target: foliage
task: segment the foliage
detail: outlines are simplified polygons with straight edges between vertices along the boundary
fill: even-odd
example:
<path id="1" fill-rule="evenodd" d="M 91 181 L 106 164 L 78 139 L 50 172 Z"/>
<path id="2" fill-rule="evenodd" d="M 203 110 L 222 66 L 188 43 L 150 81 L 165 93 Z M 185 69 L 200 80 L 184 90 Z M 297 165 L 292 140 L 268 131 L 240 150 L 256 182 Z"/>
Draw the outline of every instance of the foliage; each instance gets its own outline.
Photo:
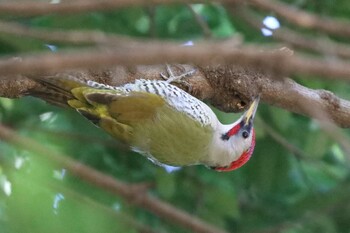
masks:
<path id="1" fill-rule="evenodd" d="M 201 166 L 187 167 L 169 174 L 161 167 L 156 166 L 140 155 L 128 151 L 103 132 L 85 120 L 77 113 L 71 110 L 56 108 L 34 98 L 27 97 L 18 100 L 0 99 L 0 122 L 14 128 L 20 134 L 39 141 L 42 145 L 69 155 L 82 162 L 130 183 L 151 183 L 155 185 L 152 194 L 213 224 L 232 232 L 257 232 L 265 230 L 289 233 L 300 232 L 347 232 L 350 227 L 349 195 L 350 188 L 348 158 L 338 143 L 320 129 L 319 125 L 311 119 L 263 104 L 259 108 L 258 117 L 306 154 L 307 158 L 300 158 L 279 144 L 257 123 L 257 145 L 252 160 L 239 170 L 229 173 L 218 173 Z M 43 160 L 31 153 L 0 141 L 0 232 L 45 232 L 137 232 L 126 223 L 125 216 L 131 216 L 138 221 L 159 231 L 184 232 L 182 228 L 170 224 L 141 209 L 129 205 L 117 196 L 112 195 L 87 184 L 66 172 L 63 168 Z M 92 29 L 140 37 L 155 36 L 161 38 L 178 39 L 179 43 L 203 38 L 202 31 L 186 6 L 182 5 L 158 6 L 153 9 L 154 20 L 150 9 L 137 7 L 107 12 L 98 12 L 65 16 L 54 15 L 22 19 L 22 23 L 38 27 L 70 29 Z M 269 40 L 229 15 L 222 6 L 214 4 L 203 5 L 197 4 L 192 7 L 207 22 L 216 39 L 238 34 L 247 35 L 248 40 L 258 43 Z M 9 54 L 26 51 L 48 50 L 45 42 L 0 35 L 0 52 Z M 300 6 L 310 10 L 322 9 L 325 14 L 340 16 L 349 15 L 348 1 L 340 1 L 337 5 L 330 1 L 311 3 L 307 1 L 298 1 Z M 350 96 L 347 87 L 341 83 L 321 81 L 298 76 L 301 83 L 312 88 L 326 88 L 349 100 Z M 216 112 L 223 122 L 230 122 L 237 116 Z M 150 35 L 151 27 L 155 29 L 155 35 Z M 67 46 L 57 44 L 59 50 Z M 7 187 L 11 184 L 11 193 Z"/>

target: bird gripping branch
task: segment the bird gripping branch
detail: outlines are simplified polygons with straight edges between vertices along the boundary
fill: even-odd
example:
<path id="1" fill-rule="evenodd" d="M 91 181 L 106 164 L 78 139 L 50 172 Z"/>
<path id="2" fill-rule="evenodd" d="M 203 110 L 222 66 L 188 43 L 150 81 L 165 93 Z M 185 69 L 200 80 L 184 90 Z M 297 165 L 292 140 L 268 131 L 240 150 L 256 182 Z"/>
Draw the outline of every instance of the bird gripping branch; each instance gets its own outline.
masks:
<path id="1" fill-rule="evenodd" d="M 227 125 L 221 124 L 212 110 L 203 102 L 170 83 L 176 80 L 168 67 L 169 79 L 164 81 L 139 79 L 120 87 L 106 85 L 91 81 L 86 82 L 70 77 L 38 77 L 32 78 L 41 84 L 39 88 L 31 90 L 29 94 L 43 99 L 51 103 L 62 106 L 69 106 L 75 109 L 94 124 L 100 127 L 115 138 L 129 145 L 131 149 L 144 155 L 157 164 L 165 164 L 175 166 L 184 166 L 202 164 L 219 171 L 229 171 L 239 168 L 249 160 L 253 152 L 255 144 L 255 132 L 253 126 L 253 122 L 259 101 L 259 97 L 254 100 L 246 112 L 234 123 Z"/>

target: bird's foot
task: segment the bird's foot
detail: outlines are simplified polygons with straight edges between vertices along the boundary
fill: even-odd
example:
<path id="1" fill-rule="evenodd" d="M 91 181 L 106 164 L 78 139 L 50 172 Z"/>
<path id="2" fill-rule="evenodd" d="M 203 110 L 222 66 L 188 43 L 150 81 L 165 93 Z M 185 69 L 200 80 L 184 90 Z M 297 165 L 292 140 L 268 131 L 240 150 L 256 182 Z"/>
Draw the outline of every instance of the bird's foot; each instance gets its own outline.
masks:
<path id="1" fill-rule="evenodd" d="M 191 84 L 183 79 L 191 76 L 194 75 L 197 70 L 195 69 L 189 70 L 191 71 L 186 71 L 179 75 L 174 75 L 174 74 L 169 64 L 166 64 L 166 67 L 167 75 L 160 73 L 161 76 L 166 82 L 171 83 L 178 83 L 185 86 L 191 91 Z"/>

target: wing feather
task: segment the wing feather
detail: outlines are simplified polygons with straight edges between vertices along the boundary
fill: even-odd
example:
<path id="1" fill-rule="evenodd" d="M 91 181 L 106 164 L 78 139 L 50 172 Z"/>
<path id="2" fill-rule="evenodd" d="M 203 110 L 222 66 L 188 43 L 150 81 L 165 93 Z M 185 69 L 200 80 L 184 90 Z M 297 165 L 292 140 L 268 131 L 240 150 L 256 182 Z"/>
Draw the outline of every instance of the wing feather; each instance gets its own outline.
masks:
<path id="1" fill-rule="evenodd" d="M 156 117 L 157 112 L 159 108 L 165 105 L 165 100 L 161 97 L 151 93 L 141 92 L 128 92 L 121 90 L 116 90 L 96 89 L 89 87 L 79 87 L 71 90 L 76 99 L 74 99 L 69 101 L 69 105 L 77 109 L 84 116 L 105 130 L 113 136 L 125 142 L 130 142 L 133 131 L 133 125 L 141 123 L 147 120 L 151 120 Z"/>

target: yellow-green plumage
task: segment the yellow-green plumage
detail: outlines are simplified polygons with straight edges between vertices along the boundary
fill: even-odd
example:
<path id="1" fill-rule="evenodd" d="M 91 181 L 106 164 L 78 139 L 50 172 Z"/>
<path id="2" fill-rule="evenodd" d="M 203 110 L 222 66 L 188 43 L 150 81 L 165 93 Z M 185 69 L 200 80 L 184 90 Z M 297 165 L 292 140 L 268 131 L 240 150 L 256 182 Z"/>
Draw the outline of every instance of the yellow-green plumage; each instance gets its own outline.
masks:
<path id="1" fill-rule="evenodd" d="M 43 84 L 44 89 L 32 93 L 36 94 L 50 102 L 62 104 L 61 101 L 80 112 L 80 113 L 114 137 L 123 142 L 128 144 L 132 149 L 145 155 L 155 162 L 178 166 L 194 164 L 198 164 L 202 162 L 202 158 L 206 157 L 209 150 L 208 148 L 212 139 L 213 131 L 209 124 L 203 124 L 200 119 L 195 119 L 185 112 L 180 111 L 170 104 L 165 97 L 173 95 L 173 99 L 179 98 L 184 96 L 175 97 L 178 95 L 176 87 L 169 84 L 163 87 L 168 88 L 167 93 L 163 92 L 163 96 L 156 94 L 158 90 L 152 89 L 157 81 L 150 81 L 140 89 L 132 90 L 125 88 L 111 87 L 105 88 L 102 84 L 101 88 L 87 85 L 87 84 L 71 78 L 49 79 L 38 79 Z M 143 88 L 149 92 L 141 90 Z"/>

